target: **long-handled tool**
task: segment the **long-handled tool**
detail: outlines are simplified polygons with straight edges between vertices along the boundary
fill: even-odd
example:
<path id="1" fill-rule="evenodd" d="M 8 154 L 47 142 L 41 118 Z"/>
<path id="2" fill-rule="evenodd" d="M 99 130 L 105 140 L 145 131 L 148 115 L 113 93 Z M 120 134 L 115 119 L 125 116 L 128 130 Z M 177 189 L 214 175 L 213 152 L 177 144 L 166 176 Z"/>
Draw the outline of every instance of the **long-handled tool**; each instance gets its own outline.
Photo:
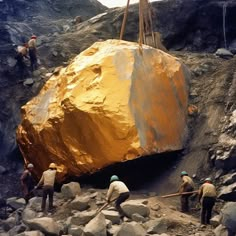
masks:
<path id="1" fill-rule="evenodd" d="M 198 193 L 198 190 L 190 192 L 175 193 L 161 196 L 159 197 L 166 198 L 178 196 L 191 194 Z"/>
<path id="2" fill-rule="evenodd" d="M 109 205 L 117 200 L 117 198 L 116 198 L 112 200 L 108 202 L 107 202 L 102 206 L 98 209 L 95 215 L 96 216 L 104 209 Z"/>

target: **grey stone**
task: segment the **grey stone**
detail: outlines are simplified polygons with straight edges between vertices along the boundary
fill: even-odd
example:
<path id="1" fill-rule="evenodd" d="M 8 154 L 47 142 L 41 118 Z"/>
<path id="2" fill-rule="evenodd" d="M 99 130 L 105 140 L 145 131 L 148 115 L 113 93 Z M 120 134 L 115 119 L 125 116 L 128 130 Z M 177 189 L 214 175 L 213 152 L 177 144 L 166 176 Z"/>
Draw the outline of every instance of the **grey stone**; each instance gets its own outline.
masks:
<path id="1" fill-rule="evenodd" d="M 25 86 L 30 86 L 34 84 L 34 80 L 31 78 L 29 78 L 27 79 L 23 82 L 24 87 Z"/>
<path id="2" fill-rule="evenodd" d="M 76 196 L 74 200 L 69 204 L 71 205 L 69 205 L 71 209 L 75 209 L 76 210 L 81 211 L 85 210 L 89 208 L 89 204 L 90 198 L 88 197 Z"/>
<path id="3" fill-rule="evenodd" d="M 52 55 L 55 57 L 59 56 L 58 55 L 58 52 L 56 51 L 52 51 Z"/>
<path id="4" fill-rule="evenodd" d="M 232 184 L 228 186 L 225 186 L 221 187 L 219 191 L 218 198 L 222 199 L 226 201 L 234 201 L 236 198 L 236 183 Z"/>
<path id="5" fill-rule="evenodd" d="M 109 229 L 112 227 L 112 223 L 111 220 L 106 219 L 106 228 Z"/>
<path id="6" fill-rule="evenodd" d="M 100 213 L 87 224 L 84 229 L 84 236 L 107 236 L 106 229 L 106 223 L 105 216 L 101 213 Z"/>
<path id="7" fill-rule="evenodd" d="M 20 225 L 18 225 L 14 227 L 10 230 L 8 232 L 9 236 L 14 236 L 25 231 L 26 230 L 26 226 L 22 224 Z"/>
<path id="8" fill-rule="evenodd" d="M 221 216 L 219 215 L 217 215 L 213 217 L 210 219 L 210 223 L 213 227 L 217 228 L 216 227 L 220 225 Z"/>
<path id="9" fill-rule="evenodd" d="M 123 223 L 118 231 L 115 235 L 116 236 L 145 236 L 146 234 L 146 230 L 139 224 L 135 222 L 130 222 L 126 223 Z"/>
<path id="10" fill-rule="evenodd" d="M 38 231 L 27 231 L 20 234 L 17 234 L 17 236 L 44 236 L 44 234 L 42 232 Z"/>
<path id="11" fill-rule="evenodd" d="M 102 213 L 104 214 L 105 218 L 111 220 L 112 224 L 119 224 L 120 222 L 120 216 L 118 212 L 117 211 L 103 210 Z"/>
<path id="12" fill-rule="evenodd" d="M 9 218 L 5 220 L 2 222 L 3 228 L 5 231 L 9 231 L 10 229 L 15 227 L 16 225 L 16 221 L 15 217 L 9 217 Z"/>
<path id="13" fill-rule="evenodd" d="M 114 235 L 120 230 L 121 226 L 119 225 L 112 225 L 111 228 L 107 229 L 108 235 Z"/>
<path id="14" fill-rule="evenodd" d="M 8 198 L 7 200 L 7 204 L 13 208 L 13 209 L 17 209 L 21 208 L 25 206 L 25 199 L 21 198 L 17 198 L 13 197 L 14 198 Z"/>
<path id="15" fill-rule="evenodd" d="M 37 215 L 37 213 L 31 209 L 27 207 L 28 208 L 25 208 L 22 214 L 22 219 L 25 220 L 29 220 L 35 218 Z"/>
<path id="16" fill-rule="evenodd" d="M 231 231 L 236 233 L 236 202 L 229 202 L 227 203 L 226 203 L 222 210 L 222 224 L 227 227 L 226 228 L 231 230 Z"/>
<path id="17" fill-rule="evenodd" d="M 35 197 L 30 199 L 28 204 L 27 207 L 28 209 L 28 207 L 36 211 L 40 211 L 41 209 L 42 198 L 40 197 Z"/>
<path id="18" fill-rule="evenodd" d="M 64 198 L 68 199 L 73 198 L 78 194 L 82 193 L 81 192 L 80 184 L 77 182 L 71 182 L 67 184 L 64 184 L 61 189 L 61 192 Z"/>
<path id="19" fill-rule="evenodd" d="M 228 185 L 232 184 L 236 182 L 236 171 L 235 173 L 231 173 L 223 176 L 222 175 L 221 180 L 224 185 Z"/>
<path id="20" fill-rule="evenodd" d="M 215 236 L 228 236 L 228 233 L 226 227 L 222 226 L 224 225 L 219 225 L 218 227 L 214 229 Z"/>
<path id="21" fill-rule="evenodd" d="M 167 220 L 163 218 L 161 218 L 152 220 L 149 221 L 144 224 L 147 229 L 147 233 L 153 234 L 155 233 L 159 234 L 164 233 L 166 233 L 168 228 L 168 224 Z"/>
<path id="22" fill-rule="evenodd" d="M 146 220 L 144 217 L 137 213 L 133 213 L 135 214 L 132 214 L 131 219 L 136 222 L 145 222 Z"/>
<path id="23" fill-rule="evenodd" d="M 81 226 L 71 225 L 70 227 L 69 225 L 68 234 L 69 234 L 73 236 L 81 236 L 83 232 L 83 228 Z"/>
<path id="24" fill-rule="evenodd" d="M 233 56 L 233 54 L 228 50 L 224 48 L 221 48 L 217 49 L 217 50 L 215 54 L 220 57 L 228 59 L 226 58 L 232 58 Z"/>
<path id="25" fill-rule="evenodd" d="M 61 225 L 60 225 L 51 218 L 47 217 L 44 217 L 40 218 L 36 218 L 31 220 L 27 220 L 23 222 L 32 230 L 38 230 L 46 234 L 56 235 L 60 235 L 59 234 L 62 229 Z"/>
<path id="26" fill-rule="evenodd" d="M 90 211 L 86 212 L 79 212 L 75 214 L 75 215 L 71 217 L 71 222 L 69 223 L 76 225 L 84 225 L 88 223 L 91 219 L 95 217 L 96 213 L 96 211 Z"/>
<path id="27" fill-rule="evenodd" d="M 121 205 L 121 206 L 126 215 L 130 217 L 130 219 L 133 214 L 137 213 L 142 216 L 145 217 L 149 216 L 150 212 L 150 210 L 147 206 L 142 203 L 144 201 L 136 200 L 130 200 L 125 202 Z"/>

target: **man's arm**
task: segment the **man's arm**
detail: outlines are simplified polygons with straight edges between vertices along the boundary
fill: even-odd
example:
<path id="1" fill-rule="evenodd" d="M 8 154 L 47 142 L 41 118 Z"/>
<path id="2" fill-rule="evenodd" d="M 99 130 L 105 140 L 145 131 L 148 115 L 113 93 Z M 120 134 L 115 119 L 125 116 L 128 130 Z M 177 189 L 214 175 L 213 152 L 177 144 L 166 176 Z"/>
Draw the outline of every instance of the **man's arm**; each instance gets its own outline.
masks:
<path id="1" fill-rule="evenodd" d="M 21 179 L 21 185 L 23 186 L 26 184 L 24 182 L 26 177 L 27 177 L 28 172 L 26 169 L 21 176 L 20 181 Z"/>
<path id="2" fill-rule="evenodd" d="M 113 188 L 114 188 L 112 184 L 110 184 L 109 189 L 107 193 L 107 200 L 109 203 L 113 192 Z"/>
<path id="3" fill-rule="evenodd" d="M 200 203 L 203 193 L 203 185 L 202 185 L 199 190 L 198 195 L 199 193 L 199 199 L 198 199 Z"/>
<path id="4" fill-rule="evenodd" d="M 42 176 L 40 180 L 37 185 L 37 187 L 38 187 L 44 183 L 44 174 L 42 174 Z"/>

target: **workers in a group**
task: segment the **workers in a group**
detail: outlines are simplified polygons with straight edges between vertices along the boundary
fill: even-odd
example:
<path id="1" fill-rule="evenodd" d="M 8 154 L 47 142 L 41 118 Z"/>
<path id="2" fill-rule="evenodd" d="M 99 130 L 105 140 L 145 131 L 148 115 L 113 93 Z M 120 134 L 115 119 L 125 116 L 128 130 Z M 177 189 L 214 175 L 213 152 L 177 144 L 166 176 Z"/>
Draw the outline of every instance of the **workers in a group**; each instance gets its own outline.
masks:
<path id="1" fill-rule="evenodd" d="M 179 189 L 179 193 L 188 192 L 192 192 L 194 189 L 194 183 L 191 177 L 189 177 L 187 172 L 186 171 L 182 171 L 181 173 L 182 183 Z M 191 194 L 187 194 L 181 195 L 180 201 L 181 199 L 181 211 L 184 212 L 189 212 L 189 197 L 193 194 L 189 193 Z"/>
<path id="2" fill-rule="evenodd" d="M 110 184 L 109 189 L 107 193 L 107 199 L 108 203 L 112 201 L 115 201 L 115 206 L 119 213 L 121 218 L 122 218 L 126 215 L 125 214 L 120 205 L 122 203 L 128 199 L 130 195 L 130 193 L 128 187 L 123 182 L 119 180 L 118 176 L 114 175 L 110 177 Z"/>
<path id="3" fill-rule="evenodd" d="M 15 57 L 16 61 L 17 61 L 16 66 L 17 64 L 20 79 L 24 79 L 26 75 L 26 69 L 25 58 L 28 58 L 27 53 L 28 55 L 28 46 L 29 45 L 25 44 L 22 46 L 18 46 L 17 49 L 17 53 Z"/>
<path id="4" fill-rule="evenodd" d="M 33 71 L 37 69 L 37 57 L 36 42 L 37 37 L 34 35 L 32 35 L 30 40 L 28 41 L 29 53 L 30 60 L 31 66 L 30 64 L 31 70 L 32 71 Z"/>
<path id="5" fill-rule="evenodd" d="M 216 196 L 216 189 L 212 182 L 211 178 L 206 178 L 204 184 L 202 185 L 201 186 L 199 190 L 199 200 L 201 203 L 201 224 L 210 224 L 210 221 L 213 207 L 215 203 Z"/>
<path id="6" fill-rule="evenodd" d="M 20 179 L 21 180 L 21 184 L 23 189 L 24 198 L 27 204 L 30 198 L 34 197 L 33 189 L 34 189 L 35 182 L 33 177 L 32 174 L 34 168 L 33 164 L 29 163 L 27 166 L 27 168 L 23 173 Z"/>
<path id="7" fill-rule="evenodd" d="M 54 208 L 53 204 L 54 186 L 56 175 L 57 170 L 56 165 L 55 163 L 50 163 L 49 168 L 48 170 L 44 171 L 40 180 L 36 187 L 37 188 L 42 185 L 43 187 L 43 192 L 42 203 L 41 208 L 43 212 L 46 212 L 46 203 L 47 195 L 49 198 L 49 204 L 48 211 L 52 211 Z"/>

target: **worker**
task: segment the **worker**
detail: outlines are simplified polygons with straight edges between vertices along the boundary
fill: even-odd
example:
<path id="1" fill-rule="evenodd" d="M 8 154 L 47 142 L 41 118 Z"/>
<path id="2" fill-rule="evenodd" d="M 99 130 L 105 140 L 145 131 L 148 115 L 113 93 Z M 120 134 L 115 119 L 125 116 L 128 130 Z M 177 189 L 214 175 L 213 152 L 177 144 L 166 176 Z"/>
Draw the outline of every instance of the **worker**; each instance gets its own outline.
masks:
<path id="1" fill-rule="evenodd" d="M 29 45 L 25 44 L 22 46 L 18 46 L 17 49 L 17 53 L 15 57 L 15 58 L 17 62 L 16 64 L 18 68 L 19 74 L 20 79 L 24 79 L 26 74 L 26 69 L 27 67 L 25 63 L 25 58 L 27 58 L 28 60 L 28 55 L 27 57 L 28 51 L 28 46 Z"/>
<path id="2" fill-rule="evenodd" d="M 185 171 L 182 171 L 181 174 L 182 183 L 179 189 L 179 193 L 188 192 L 192 192 L 194 189 L 194 184 L 192 178 L 187 175 L 189 174 Z M 189 212 L 189 197 L 193 194 L 189 193 L 191 194 L 187 194 L 181 195 L 180 202 L 181 200 L 181 212 Z"/>
<path id="3" fill-rule="evenodd" d="M 206 178 L 203 185 L 202 184 L 199 190 L 199 201 L 201 204 L 201 224 L 210 224 L 210 221 L 213 207 L 215 203 L 216 195 L 216 189 L 212 182 L 211 178 Z"/>
<path id="4" fill-rule="evenodd" d="M 56 175 L 57 170 L 56 165 L 55 163 L 50 163 L 49 168 L 48 170 L 44 171 L 41 178 L 39 182 L 35 188 L 37 189 L 38 188 L 42 185 L 43 187 L 43 191 L 42 204 L 41 206 L 42 212 L 46 212 L 46 205 L 47 195 L 49 198 L 49 203 L 48 212 L 53 211 L 54 207 L 53 204 L 54 186 Z"/>
<path id="5" fill-rule="evenodd" d="M 130 193 L 128 187 L 123 182 L 119 180 L 118 176 L 114 175 L 110 177 L 110 184 L 109 189 L 107 193 L 107 200 L 109 204 L 111 201 L 115 201 L 115 206 L 118 211 L 120 215 L 121 219 L 125 216 L 125 214 L 120 205 L 122 203 L 128 199 L 130 195 Z"/>
<path id="6" fill-rule="evenodd" d="M 30 61 L 31 65 L 29 66 L 31 66 L 31 70 L 32 72 L 37 69 L 37 57 L 36 42 L 37 37 L 34 35 L 32 35 L 30 40 L 28 41 L 29 53 Z"/>
<path id="7" fill-rule="evenodd" d="M 23 189 L 24 198 L 26 202 L 27 205 L 29 200 L 29 199 L 33 197 L 34 197 L 34 191 L 33 193 L 35 183 L 34 179 L 32 175 L 33 170 L 34 168 L 33 164 L 29 163 L 27 166 L 27 168 L 23 173 L 20 179 L 21 181 L 21 185 Z"/>

